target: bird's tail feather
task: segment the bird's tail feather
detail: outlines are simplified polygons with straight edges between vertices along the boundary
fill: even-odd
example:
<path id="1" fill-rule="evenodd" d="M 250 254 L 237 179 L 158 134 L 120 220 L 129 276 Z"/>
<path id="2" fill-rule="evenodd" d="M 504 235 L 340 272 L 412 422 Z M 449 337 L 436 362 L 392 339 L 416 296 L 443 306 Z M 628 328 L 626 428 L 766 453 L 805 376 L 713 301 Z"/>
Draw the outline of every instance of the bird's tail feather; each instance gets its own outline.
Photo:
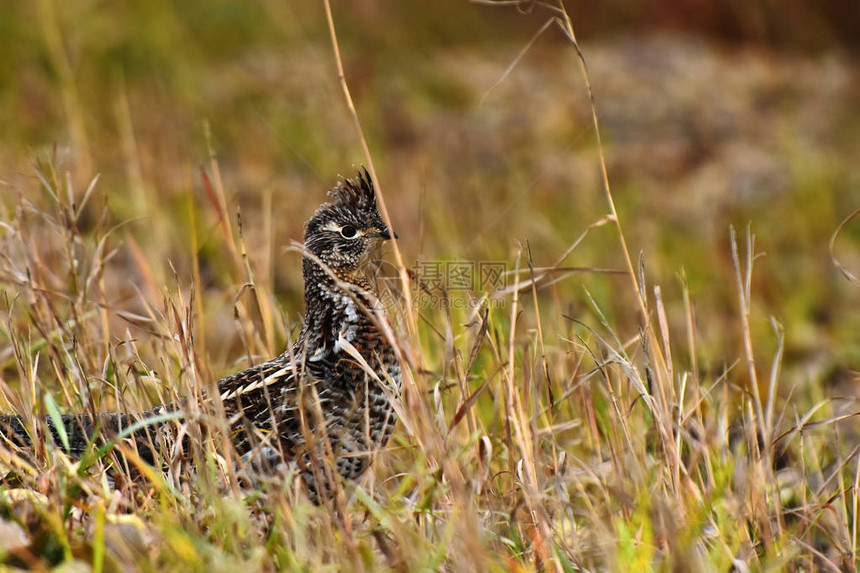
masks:
<path id="1" fill-rule="evenodd" d="M 121 436 L 125 438 L 131 428 L 142 419 L 141 415 L 110 412 L 94 416 L 83 414 L 61 415 L 58 426 L 56 417 L 48 416 L 34 427 L 28 424 L 19 416 L 0 416 L 0 443 L 5 442 L 26 451 L 32 451 L 35 435 L 37 441 L 43 438 L 72 457 L 80 457 L 93 445 L 100 446 L 108 440 Z M 132 434 L 137 442 L 138 450 L 144 459 L 151 457 L 147 428 L 151 426 L 145 424 L 140 429 L 136 429 Z"/>

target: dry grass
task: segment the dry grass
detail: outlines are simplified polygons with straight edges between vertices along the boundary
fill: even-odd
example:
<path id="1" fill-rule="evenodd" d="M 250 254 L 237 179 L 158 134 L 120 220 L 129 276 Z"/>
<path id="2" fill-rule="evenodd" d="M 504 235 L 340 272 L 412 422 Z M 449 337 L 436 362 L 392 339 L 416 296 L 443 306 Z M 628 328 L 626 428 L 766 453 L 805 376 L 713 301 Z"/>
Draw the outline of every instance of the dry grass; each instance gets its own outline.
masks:
<path id="1" fill-rule="evenodd" d="M 183 429 L 196 438 L 189 458 L 164 452 L 164 474 L 138 462 L 128 444 L 74 461 L 46 444 L 31 459 L 0 446 L 0 463 L 9 470 L 0 493 L 0 556 L 5 566 L 44 569 L 74 560 L 97 570 L 437 570 L 472 571 L 677 570 L 681 571 L 850 570 L 858 563 L 856 518 L 860 461 L 857 455 L 857 399 L 833 400 L 814 383 L 802 386 L 786 384 L 786 333 L 776 319 L 765 334 L 754 263 L 760 260 L 751 231 L 724 237 L 730 263 L 726 290 L 714 280 L 713 292 L 729 292 L 725 310 L 701 312 L 685 275 L 671 284 L 652 284 L 650 263 L 658 253 L 631 254 L 625 240 L 626 221 L 617 213 L 598 136 L 593 154 L 605 200 L 593 221 L 570 223 L 564 235 L 549 223 L 537 257 L 530 242 L 492 245 L 499 235 L 482 236 L 494 223 L 457 212 L 432 213 L 433 199 L 419 207 L 420 229 L 402 203 L 417 202 L 422 185 L 380 186 L 395 228 L 416 230 L 395 246 L 401 297 L 394 316 L 406 372 L 401 424 L 369 476 L 330 507 L 312 507 L 294 493 L 290 476 L 249 489 L 236 481 L 221 419 L 204 417 Z M 124 90 L 115 100 L 124 195 L 93 178 L 81 180 L 100 142 L 89 141 L 73 81 L 60 73 L 76 154 L 71 164 L 51 155 L 18 178 L 0 203 L 1 387 L 4 410 L 25 416 L 32 423 L 61 411 L 138 410 L 184 396 L 197 396 L 220 376 L 279 352 L 296 329 L 298 253 L 278 251 L 277 226 L 297 228 L 323 196 L 276 198 L 272 183 L 244 202 L 231 194 L 207 128 L 203 169 L 164 161 L 183 183 L 164 192 L 147 167 Z M 422 290 L 406 278 L 410 258 L 444 250 L 447 241 L 486 260 L 504 260 L 510 273 L 498 291 L 435 292 L 437 305 L 423 304 Z M 544 30 L 561 28 L 572 51 L 580 51 L 564 8 L 551 7 Z M 519 196 L 469 198 L 455 186 L 449 196 L 478 211 L 483 205 L 513 205 Z M 43 0 L 40 13 L 47 37 L 57 34 L 50 0 Z M 711 329 L 728 330 L 740 350 L 715 342 Z M 479 300 L 495 303 L 475 310 L 437 301 Z M 567 266 L 575 257 L 595 256 L 601 263 L 583 269 Z M 476 250 L 457 240 L 479 228 Z M 63 61 L 63 41 L 51 41 L 51 57 Z M 613 252 L 587 249 L 600 235 Z M 551 222 L 553 205 L 533 213 Z M 399 156 L 411 167 L 421 166 L 421 158 Z M 107 481 L 107 467 L 118 478 L 114 489 Z M 236 204 L 253 205 L 237 219 Z M 357 136 L 371 164 L 368 140 Z M 349 101 L 356 126 L 361 108 Z M 593 134 L 601 127 L 594 107 Z"/>

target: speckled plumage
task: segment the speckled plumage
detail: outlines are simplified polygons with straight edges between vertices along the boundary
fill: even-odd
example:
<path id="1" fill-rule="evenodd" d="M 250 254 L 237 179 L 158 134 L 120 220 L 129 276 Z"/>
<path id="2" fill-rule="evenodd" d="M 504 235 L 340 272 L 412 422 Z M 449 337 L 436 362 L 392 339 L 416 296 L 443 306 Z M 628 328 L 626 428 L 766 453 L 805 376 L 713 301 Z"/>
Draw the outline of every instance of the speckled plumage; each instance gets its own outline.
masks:
<path id="1" fill-rule="evenodd" d="M 295 342 L 280 356 L 222 379 L 217 385 L 237 450 L 255 472 L 281 471 L 285 464 L 295 464 L 313 498 L 330 489 L 332 469 L 344 479 L 355 480 L 368 468 L 371 454 L 386 444 L 396 419 L 392 401 L 400 394 L 401 371 L 392 346 L 383 330 L 388 321 L 366 272 L 371 255 L 391 234 L 378 212 L 373 185 L 366 171 L 354 178 L 341 181 L 331 193 L 332 202 L 323 204 L 305 224 L 305 255 L 302 262 L 306 310 L 304 324 Z M 104 435 L 114 435 L 137 419 L 183 409 L 172 403 L 141 414 L 104 413 L 93 420 L 87 416 L 64 416 L 63 423 L 70 440 L 69 453 L 80 455 L 88 445 L 96 428 Z M 29 435 L 19 417 L 0 417 L 0 431 L 17 446 L 30 445 Z M 50 418 L 45 422 L 57 446 L 62 444 Z M 172 424 L 155 425 L 148 431 L 167 431 Z M 148 451 L 147 440 L 138 440 L 138 447 Z M 136 438 L 144 438 L 144 432 L 137 432 Z M 324 460 L 333 460 L 332 468 Z"/>

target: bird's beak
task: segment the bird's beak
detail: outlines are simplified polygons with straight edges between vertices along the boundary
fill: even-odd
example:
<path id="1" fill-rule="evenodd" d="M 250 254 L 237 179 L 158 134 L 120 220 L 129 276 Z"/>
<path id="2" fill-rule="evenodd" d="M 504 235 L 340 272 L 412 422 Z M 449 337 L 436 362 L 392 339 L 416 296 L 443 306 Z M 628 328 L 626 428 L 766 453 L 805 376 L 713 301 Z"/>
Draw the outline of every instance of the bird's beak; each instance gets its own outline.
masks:
<path id="1" fill-rule="evenodd" d="M 393 237 L 399 239 L 397 233 L 392 231 L 386 227 L 382 229 L 379 233 L 379 237 L 385 240 L 389 240 Z"/>

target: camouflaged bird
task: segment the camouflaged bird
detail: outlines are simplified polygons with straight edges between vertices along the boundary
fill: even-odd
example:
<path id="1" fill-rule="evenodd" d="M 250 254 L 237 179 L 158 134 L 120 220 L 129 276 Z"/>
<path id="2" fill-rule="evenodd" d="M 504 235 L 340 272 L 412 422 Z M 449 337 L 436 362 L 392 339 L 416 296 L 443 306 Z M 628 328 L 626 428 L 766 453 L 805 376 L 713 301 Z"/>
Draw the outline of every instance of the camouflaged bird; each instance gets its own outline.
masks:
<path id="1" fill-rule="evenodd" d="M 400 395 L 401 369 L 386 333 L 391 331 L 374 285 L 368 275 L 371 256 L 392 234 L 380 215 L 371 178 L 365 169 L 354 178 L 343 180 L 329 193 L 333 201 L 323 204 L 305 224 L 303 270 L 306 311 L 303 327 L 294 343 L 280 356 L 222 379 L 217 384 L 236 448 L 247 465 L 261 471 L 282 470 L 293 463 L 314 500 L 324 491 L 331 492 L 333 473 L 347 480 L 357 479 L 368 468 L 372 454 L 386 444 L 396 419 L 393 402 Z M 185 410 L 182 404 L 167 404 L 139 414 L 105 413 L 97 416 L 73 415 L 62 416 L 65 441 L 50 417 L 44 421 L 55 444 L 73 455 L 81 455 L 92 444 L 116 435 L 136 422 L 147 426 L 133 433 L 140 456 L 152 462 L 150 444 L 171 442 L 157 433 L 175 431 L 176 423 L 156 422 L 147 425 L 145 420 Z M 18 416 L 0 417 L 0 432 L 17 447 L 31 447 L 30 431 Z"/>

